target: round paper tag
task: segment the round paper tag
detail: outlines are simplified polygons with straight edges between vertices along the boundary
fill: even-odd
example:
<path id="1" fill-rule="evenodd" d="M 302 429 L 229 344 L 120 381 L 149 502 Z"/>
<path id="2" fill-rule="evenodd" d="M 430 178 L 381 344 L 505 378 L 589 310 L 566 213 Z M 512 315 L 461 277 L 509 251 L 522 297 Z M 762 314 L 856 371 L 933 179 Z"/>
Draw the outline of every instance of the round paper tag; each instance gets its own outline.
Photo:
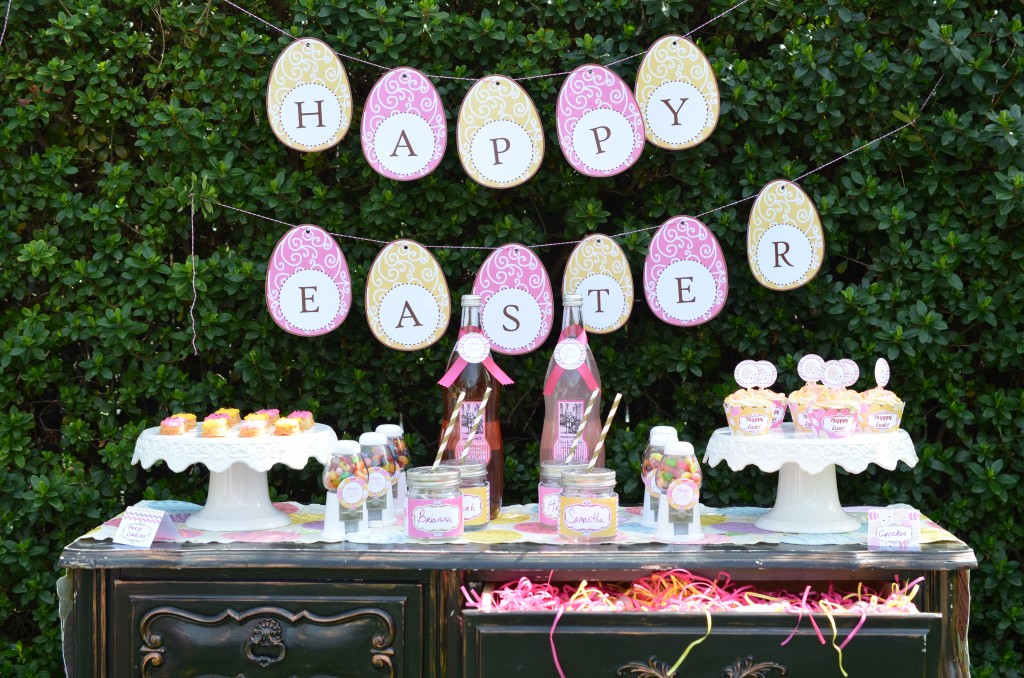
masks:
<path id="1" fill-rule="evenodd" d="M 390 491 L 391 485 L 390 474 L 385 470 L 381 468 L 374 468 L 369 471 L 367 486 L 369 497 L 378 497 L 383 496 L 386 492 Z"/>
<path id="2" fill-rule="evenodd" d="M 800 378 L 809 383 L 813 383 L 817 382 L 822 378 L 825 362 L 821 357 L 815 354 L 808 354 L 800 359 L 797 370 Z"/>
<path id="3" fill-rule="evenodd" d="M 759 385 L 759 371 L 757 363 L 751 360 L 745 360 L 736 365 L 734 372 L 734 378 L 739 385 L 744 388 L 750 388 Z"/>
<path id="4" fill-rule="evenodd" d="M 879 388 L 884 388 L 888 383 L 890 379 L 890 369 L 887 361 L 883 358 L 879 358 L 876 362 L 874 371 L 876 383 Z"/>
<path id="5" fill-rule="evenodd" d="M 849 387 L 855 384 L 859 378 L 860 374 L 860 370 L 856 362 L 850 359 L 842 359 L 837 361 L 842 365 L 845 375 L 844 387 Z"/>
<path id="6" fill-rule="evenodd" d="M 837 388 L 842 387 L 846 384 L 847 375 L 846 371 L 840 361 L 833 360 L 825 363 L 822 375 L 822 382 L 827 386 L 831 388 Z"/>
<path id="7" fill-rule="evenodd" d="M 669 486 L 667 494 L 670 506 L 674 509 L 679 510 L 685 510 L 693 508 L 698 502 L 699 491 L 695 483 L 690 479 L 675 479 Z"/>
<path id="8" fill-rule="evenodd" d="M 343 507 L 350 509 L 355 509 L 361 507 L 365 502 L 368 494 L 366 481 L 359 477 L 351 476 L 342 481 L 338 488 L 337 493 L 339 504 Z"/>
<path id="9" fill-rule="evenodd" d="M 554 352 L 554 357 L 557 365 L 567 371 L 572 371 L 576 370 L 584 364 L 586 360 L 586 347 L 578 340 L 574 338 L 567 338 L 559 342 L 556 346 Z"/>
<path id="10" fill-rule="evenodd" d="M 480 333 L 473 332 L 468 333 L 458 340 L 456 346 L 456 350 L 459 356 L 468 363 L 475 364 L 481 363 L 486 360 L 490 353 L 490 345 L 486 337 Z"/>
<path id="11" fill-rule="evenodd" d="M 773 385 L 777 379 L 777 369 L 770 361 L 757 361 L 758 376 L 759 386 L 762 388 L 767 388 Z"/>

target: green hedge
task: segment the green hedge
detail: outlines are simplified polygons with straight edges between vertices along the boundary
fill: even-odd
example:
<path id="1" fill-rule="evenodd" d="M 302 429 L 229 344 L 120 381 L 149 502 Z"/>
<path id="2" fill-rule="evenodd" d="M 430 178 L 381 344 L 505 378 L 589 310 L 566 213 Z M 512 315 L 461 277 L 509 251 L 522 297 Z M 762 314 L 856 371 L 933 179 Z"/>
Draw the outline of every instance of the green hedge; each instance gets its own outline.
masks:
<path id="1" fill-rule="evenodd" d="M 905 426 L 918 443 L 918 466 L 840 478 L 841 495 L 849 504 L 911 502 L 970 542 L 978 554 L 970 639 L 976 676 L 1017 676 L 1024 664 L 1024 580 L 1021 573 L 1024 398 L 1024 161 L 1021 157 L 1024 27 L 1007 2 L 869 0 L 754 0 L 695 35 L 715 67 L 722 93 L 722 119 L 709 142 L 677 154 L 650 147 L 627 173 L 605 180 L 578 177 L 558 152 L 553 123 L 559 77 L 525 82 L 543 118 L 549 151 L 537 176 L 520 188 L 500 192 L 475 185 L 463 173 L 452 144 L 435 174 L 408 185 L 382 179 L 363 160 L 355 127 L 333 151 L 310 156 L 289 151 L 274 139 L 264 116 L 266 78 L 286 39 L 222 2 L 194 4 L 136 0 L 17 0 L 0 54 L 0 194 L 0 511 L 0 674 L 22 676 L 61 675 L 54 585 L 60 548 L 96 523 L 144 497 L 202 500 L 205 472 L 142 471 L 130 465 L 135 436 L 172 407 L 204 412 L 221 405 L 303 407 L 348 436 L 402 414 L 422 461 L 436 440 L 441 402 L 436 385 L 456 333 L 418 353 L 392 352 L 373 340 L 363 316 L 362 286 L 377 246 L 343 240 L 354 281 L 355 307 L 340 330 L 315 340 L 292 337 L 275 327 L 263 304 L 264 267 L 283 227 L 204 203 L 197 224 L 199 357 L 191 351 L 188 194 L 197 186 L 202 198 L 369 238 L 484 245 L 551 242 L 656 225 L 675 214 L 695 214 L 755 193 L 771 178 L 793 178 L 907 121 L 917 121 L 895 136 L 801 181 L 818 206 L 826 229 L 826 263 L 815 281 L 792 293 L 771 293 L 753 281 L 744 256 L 748 203 L 708 216 L 732 270 L 729 301 L 720 317 L 698 328 L 678 329 L 656 321 L 640 297 L 624 329 L 593 339 L 607 389 L 624 392 L 629 424 L 621 413 L 609 443 L 609 463 L 620 469 L 626 501 L 638 500 L 636 473 L 645 432 L 656 422 L 675 422 L 699 448 L 723 419 L 719 408 L 738 358 L 774 359 L 786 389 L 796 386 L 795 362 L 805 352 L 856 359 L 863 369 L 883 355 L 893 363 L 893 387 L 909 403 Z M 293 32 L 323 38 L 340 52 L 449 75 L 540 74 L 636 54 L 662 35 L 694 28 L 733 4 L 614 0 L 486 3 L 251 1 L 250 9 Z M 542 411 L 538 395 L 551 344 L 533 354 L 500 360 L 517 382 L 501 403 L 507 444 L 508 502 L 531 496 Z M 708 473 L 706 500 L 714 505 L 769 504 L 774 477 L 719 468 Z M 455 298 L 469 290 L 484 251 L 437 251 Z M 314 465 L 302 472 L 274 470 L 277 496 L 309 501 L 319 496 Z M 380 70 L 349 61 L 357 114 Z M 449 132 L 468 83 L 444 79 L 436 83 L 449 112 Z M 651 232 L 621 239 L 638 279 Z M 557 287 L 570 247 L 539 250 Z M 639 60 L 614 67 L 631 85 Z M 923 116 L 919 108 L 940 75 L 944 77 Z"/>

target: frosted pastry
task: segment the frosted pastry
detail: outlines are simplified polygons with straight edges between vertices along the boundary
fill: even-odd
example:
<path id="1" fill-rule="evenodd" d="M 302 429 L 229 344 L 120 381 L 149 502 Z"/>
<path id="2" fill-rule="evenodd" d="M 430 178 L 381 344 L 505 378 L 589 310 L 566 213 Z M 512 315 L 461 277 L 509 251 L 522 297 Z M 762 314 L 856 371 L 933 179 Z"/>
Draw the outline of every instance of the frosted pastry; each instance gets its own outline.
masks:
<path id="1" fill-rule="evenodd" d="M 860 394 L 860 405 L 858 416 L 860 427 L 864 432 L 879 433 L 895 431 L 899 428 L 905 404 L 896 394 L 881 387 L 876 387 L 865 391 Z"/>
<path id="2" fill-rule="evenodd" d="M 222 408 L 217 410 L 215 414 L 226 414 L 229 419 L 228 426 L 235 426 L 241 421 L 240 414 L 240 410 L 236 408 Z"/>
<path id="3" fill-rule="evenodd" d="M 858 416 L 861 405 L 860 394 L 855 391 L 842 389 L 826 389 L 817 396 L 808 407 L 808 414 L 811 426 L 811 431 L 819 437 L 836 438 L 844 438 L 849 437 L 857 430 Z"/>
<path id="4" fill-rule="evenodd" d="M 314 427 L 314 422 L 312 413 L 308 411 L 294 411 L 288 415 L 288 418 L 296 420 L 299 422 L 300 430 L 304 431 Z"/>
<path id="5" fill-rule="evenodd" d="M 161 421 L 159 431 L 160 435 L 181 435 L 187 430 L 185 420 L 179 417 L 171 416 Z"/>
<path id="6" fill-rule="evenodd" d="M 268 414 L 260 412 L 248 413 L 250 414 L 245 415 L 243 422 L 250 421 L 260 421 L 266 424 L 270 424 L 270 418 Z"/>
<path id="7" fill-rule="evenodd" d="M 822 385 L 817 383 L 806 383 L 803 387 L 790 393 L 788 397 L 788 402 L 795 430 L 802 432 L 811 432 L 811 426 L 809 414 L 809 405 L 822 393 L 828 389 Z"/>
<path id="8" fill-rule="evenodd" d="M 259 437 L 265 435 L 267 431 L 267 425 L 266 421 L 258 420 L 249 420 L 241 422 L 239 433 L 240 437 Z"/>
<path id="9" fill-rule="evenodd" d="M 228 430 L 228 418 L 225 416 L 212 415 L 204 420 L 201 431 L 202 437 L 226 437 Z"/>
<path id="10" fill-rule="evenodd" d="M 748 388 L 739 390 L 726 397 L 723 403 L 725 412 L 730 428 L 734 434 L 745 435 L 762 435 L 769 432 L 775 415 L 776 405 L 767 392 L 761 389 Z"/>
<path id="11" fill-rule="evenodd" d="M 272 426 L 280 417 L 280 413 L 278 409 L 263 409 L 255 411 L 255 414 L 260 414 L 268 416 L 268 425 Z"/>
<path id="12" fill-rule="evenodd" d="M 197 418 L 195 414 L 189 413 L 175 413 L 170 416 L 183 419 L 185 423 L 185 431 L 191 431 L 196 427 L 197 423 Z"/>
<path id="13" fill-rule="evenodd" d="M 300 425 L 298 420 L 290 418 L 279 418 L 274 425 L 274 435 L 282 436 L 297 435 L 300 431 Z"/>

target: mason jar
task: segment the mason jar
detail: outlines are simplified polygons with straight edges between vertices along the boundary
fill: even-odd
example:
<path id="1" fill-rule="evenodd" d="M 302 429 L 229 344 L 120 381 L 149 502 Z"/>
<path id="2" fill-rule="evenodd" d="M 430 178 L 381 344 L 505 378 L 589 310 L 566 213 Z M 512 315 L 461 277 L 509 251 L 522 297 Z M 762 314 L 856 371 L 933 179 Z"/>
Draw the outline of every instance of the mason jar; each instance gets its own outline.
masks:
<path id="1" fill-rule="evenodd" d="M 607 468 L 583 468 L 563 469 L 561 476 L 561 493 L 559 499 L 559 532 L 562 537 L 572 542 L 587 543 L 606 541 L 616 536 L 617 527 L 618 496 L 614 489 L 616 481 L 615 471 Z"/>
<path id="2" fill-rule="evenodd" d="M 430 467 L 420 467 L 407 469 L 408 492 L 406 518 L 407 534 L 410 538 L 431 539 L 449 539 L 461 537 L 464 531 L 461 474 L 458 468 L 440 466 L 436 468 Z"/>
<path id="3" fill-rule="evenodd" d="M 564 469 L 582 468 L 586 465 L 574 464 L 566 464 L 552 459 L 540 462 L 540 476 L 538 484 L 538 511 L 540 524 L 552 527 L 557 527 L 559 522 L 559 499 L 561 492 L 561 476 Z"/>
<path id="4" fill-rule="evenodd" d="M 487 464 L 455 460 L 443 460 L 441 466 L 459 469 L 461 476 L 461 488 L 463 505 L 463 520 L 465 529 L 478 529 L 487 525 L 490 520 L 490 487 L 487 477 Z"/>

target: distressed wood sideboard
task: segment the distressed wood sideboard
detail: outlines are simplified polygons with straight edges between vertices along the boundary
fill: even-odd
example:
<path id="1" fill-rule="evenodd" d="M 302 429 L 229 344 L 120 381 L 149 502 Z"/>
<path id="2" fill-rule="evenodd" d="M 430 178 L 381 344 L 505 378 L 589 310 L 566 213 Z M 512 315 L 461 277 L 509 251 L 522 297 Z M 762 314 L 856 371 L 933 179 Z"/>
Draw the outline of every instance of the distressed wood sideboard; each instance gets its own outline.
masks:
<path id="1" fill-rule="evenodd" d="M 557 677 L 549 645 L 553 615 L 545 613 L 498 614 L 464 611 L 463 586 L 480 589 L 525 575 L 544 581 L 628 581 L 653 571 L 681 568 L 712 578 L 725 571 L 737 582 L 801 590 L 807 585 L 856 587 L 857 582 L 880 584 L 925 577 L 916 602 L 922 614 L 869 619 L 843 653 L 844 666 L 853 678 L 959 677 L 969 675 L 966 637 L 970 603 L 969 570 L 978 566 L 972 549 L 957 543 L 927 544 L 918 552 L 874 552 L 858 546 L 632 546 L 269 544 L 158 544 L 147 550 L 126 549 L 104 542 L 81 538 L 65 548 L 60 561 L 73 583 L 73 605 L 65 629 L 65 655 L 70 675 L 77 677 L 323 678 L 348 676 Z M 558 622 L 554 638 L 566 678 L 607 676 L 662 677 L 689 643 L 705 635 L 707 624 L 704 614 L 634 613 L 566 613 Z M 793 642 L 779 646 L 797 624 L 793 615 L 715 613 L 710 637 L 694 649 L 677 675 L 706 677 L 841 676 L 835 651 L 830 644 L 822 645 L 805 617 Z M 839 639 L 845 638 L 859 618 L 839 619 Z M 831 628 L 822 616 L 817 622 L 831 642 Z"/>

